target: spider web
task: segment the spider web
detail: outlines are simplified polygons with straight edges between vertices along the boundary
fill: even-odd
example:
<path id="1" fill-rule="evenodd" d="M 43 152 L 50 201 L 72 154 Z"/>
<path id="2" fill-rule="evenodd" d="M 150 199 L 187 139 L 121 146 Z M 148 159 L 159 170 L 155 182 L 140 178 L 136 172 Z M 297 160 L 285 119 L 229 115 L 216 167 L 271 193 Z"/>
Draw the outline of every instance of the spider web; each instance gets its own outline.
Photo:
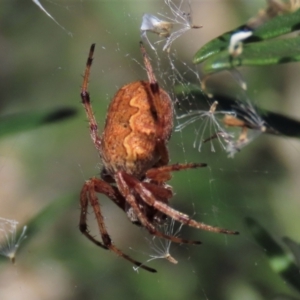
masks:
<path id="1" fill-rule="evenodd" d="M 161 87 L 170 93 L 175 107 L 175 127 L 180 128 L 186 121 L 191 124 L 175 132 L 169 144 L 171 162 L 206 162 L 207 168 L 175 173 L 170 183 L 175 191 L 172 206 L 200 221 L 213 225 L 240 231 L 240 236 L 234 237 L 202 232 L 185 226 L 172 228 L 170 219 L 166 230 L 182 237 L 202 240 L 203 246 L 160 244 L 160 240 L 155 240 L 143 230 L 132 225 L 114 204 L 99 195 L 108 229 L 114 243 L 127 254 L 158 270 L 157 274 L 152 277 L 141 270 L 134 272 L 130 265 L 107 251 L 96 248 L 83 238 L 77 229 L 79 213 L 76 198 L 73 209 L 60 223 L 51 225 L 52 231 L 46 236 L 42 231 L 37 239 L 38 247 L 30 246 L 27 255 L 29 262 L 16 260 L 22 278 L 8 277 L 8 270 L 1 271 L 2 278 L 9 278 L 11 285 L 1 286 L 0 297 L 8 289 L 31 277 L 36 278 L 38 274 L 51 296 L 55 289 L 58 294 L 51 298 L 68 298 L 76 299 L 101 297 L 106 298 L 135 297 L 151 299 L 164 297 L 174 299 L 193 298 L 196 293 L 198 299 L 240 299 L 240 293 L 250 295 L 254 299 L 263 299 L 252 278 L 264 283 L 261 274 L 274 281 L 262 250 L 258 247 L 245 228 L 244 218 L 251 216 L 260 222 L 279 239 L 285 234 L 299 242 L 298 227 L 299 195 L 299 143 L 290 139 L 271 137 L 262 133 L 231 159 L 225 150 L 227 143 L 222 136 L 203 142 L 221 130 L 217 126 L 228 132 L 222 121 L 224 114 L 208 113 L 213 103 L 207 97 L 203 103 L 186 91 L 191 87 L 201 87 L 201 67 L 192 65 L 191 59 L 200 46 L 222 33 L 240 25 L 253 15 L 264 5 L 264 1 L 100 1 L 40 1 L 46 12 L 30 1 L 26 5 L 30 12 L 11 6 L 16 18 L 35 16 L 36 23 L 24 28 L 23 36 L 18 36 L 18 49 L 24 49 L 23 57 L 28 57 L 28 64 L 15 52 L 4 61 L 5 76 L 11 84 L 3 87 L 4 100 L 34 109 L 38 107 L 64 103 L 82 109 L 78 103 L 81 78 L 90 44 L 96 41 L 96 49 L 90 80 L 90 91 L 99 128 L 103 128 L 107 106 L 117 89 L 129 82 L 146 78 L 138 43 L 142 39 L 140 30 L 143 14 L 150 14 L 163 21 L 177 23 L 172 28 L 176 33 L 171 40 L 152 32 L 147 32 L 147 40 L 143 40 Z M 80 190 L 84 179 L 99 175 L 99 159 L 90 140 L 83 112 L 74 122 L 18 139 L 25 154 L 1 149 L 1 155 L 22 160 L 23 173 L 12 173 L 7 184 L 7 167 L 2 168 L 1 180 L 7 187 L 3 202 L 9 202 L 8 187 L 14 191 L 19 185 L 28 186 L 28 191 L 16 194 L 15 210 L 20 201 L 28 203 L 30 196 L 34 204 L 53 199 L 53 193 L 63 194 L 68 190 Z M 222 91 L 232 90 L 242 95 L 253 106 L 266 102 L 266 108 L 273 108 L 296 117 L 299 110 L 296 101 L 299 90 L 298 67 L 291 66 L 257 71 L 240 70 L 248 87 L 247 91 L 241 91 L 238 83 L 228 74 L 213 75 L 206 84 Z M 32 287 L 33 292 L 29 297 L 24 291 L 22 299 L 47 299 Z M 286 290 L 286 286 L 264 284 L 271 293 Z M 92 213 L 89 217 L 90 229 L 98 238 L 98 230 Z M 173 265 L 163 257 L 167 252 L 179 262 Z M 56 274 L 64 281 L 58 288 L 54 288 Z M 194 111 L 200 111 L 204 116 L 193 121 Z M 21 69 L 28 70 L 22 79 L 17 76 Z M 14 72 L 8 67 L 14 59 L 16 63 Z M 198 29 L 192 29 L 190 24 L 203 25 Z M 16 211 L 9 207 L 11 219 Z M 186 17 L 189 13 L 192 17 L 192 23 Z M 26 289 L 33 282 L 26 281 Z M 32 47 L 23 40 L 32 41 Z M 65 33 L 72 32 L 73 39 Z M 173 3 L 178 9 L 175 15 Z M 20 28 L 12 28 L 16 34 Z M 207 119 L 206 130 L 202 129 Z M 237 128 L 235 137 L 240 136 Z M 36 212 L 36 205 L 30 208 Z M 178 94 L 179 87 L 183 92 Z"/>

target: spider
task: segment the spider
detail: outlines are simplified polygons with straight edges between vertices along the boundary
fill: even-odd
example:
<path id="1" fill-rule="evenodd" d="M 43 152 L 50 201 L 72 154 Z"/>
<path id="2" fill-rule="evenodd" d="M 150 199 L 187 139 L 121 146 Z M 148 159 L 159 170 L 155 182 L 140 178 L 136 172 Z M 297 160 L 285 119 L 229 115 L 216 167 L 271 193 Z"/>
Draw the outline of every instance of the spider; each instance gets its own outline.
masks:
<path id="1" fill-rule="evenodd" d="M 81 211 L 79 229 L 91 242 L 104 249 L 108 249 L 137 266 L 151 272 L 156 272 L 156 270 L 142 264 L 124 253 L 114 245 L 108 233 L 96 193 L 104 194 L 126 213 L 131 222 L 148 230 L 150 234 L 176 243 L 197 244 L 202 242 L 183 239 L 177 236 L 169 235 L 158 230 L 158 225 L 164 222 L 169 217 L 181 223 L 200 229 L 215 232 L 230 234 L 238 234 L 238 232 L 211 226 L 196 221 L 169 206 L 169 201 L 173 195 L 171 187 L 165 183 L 171 178 L 171 172 L 194 168 L 203 167 L 207 165 L 200 163 L 169 164 L 169 157 L 167 147 L 173 128 L 173 108 L 172 101 L 169 96 L 158 84 L 144 46 L 140 42 L 140 47 L 149 81 L 137 81 L 123 86 L 117 93 L 109 105 L 104 130 L 101 137 L 98 133 L 98 126 L 91 105 L 88 89 L 88 83 L 95 45 L 92 43 L 86 65 L 81 92 L 82 103 L 85 109 L 89 123 L 90 135 L 103 163 L 103 169 L 101 173 L 101 179 L 94 177 L 86 181 L 81 189 L 80 200 Z M 102 242 L 98 241 L 89 231 L 87 225 L 87 211 L 89 202 L 94 212 L 101 236 Z"/>

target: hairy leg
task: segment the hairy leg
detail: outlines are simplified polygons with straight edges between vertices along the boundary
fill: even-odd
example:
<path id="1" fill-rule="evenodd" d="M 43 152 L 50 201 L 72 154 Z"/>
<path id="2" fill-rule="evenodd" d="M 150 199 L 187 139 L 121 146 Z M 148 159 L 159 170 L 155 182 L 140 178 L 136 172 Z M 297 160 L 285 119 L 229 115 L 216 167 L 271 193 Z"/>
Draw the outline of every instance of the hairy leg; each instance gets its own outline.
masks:
<path id="1" fill-rule="evenodd" d="M 81 232 L 91 241 L 97 245 L 105 249 L 108 249 L 115 253 L 119 256 L 129 261 L 133 264 L 148 271 L 152 272 L 156 272 L 156 270 L 152 268 L 148 267 L 137 261 L 133 259 L 129 256 L 125 254 L 120 250 L 116 247 L 112 243 L 111 239 L 107 231 L 104 220 L 97 197 L 96 192 L 104 194 L 110 198 L 114 202 L 119 206 L 122 201 L 119 194 L 117 194 L 113 187 L 111 187 L 108 183 L 96 178 L 92 178 L 86 182 L 82 189 L 80 200 L 81 206 L 81 210 L 80 223 L 79 227 Z M 87 228 L 87 211 L 88 201 L 89 201 L 94 211 L 103 243 L 96 240 L 89 232 Z"/>

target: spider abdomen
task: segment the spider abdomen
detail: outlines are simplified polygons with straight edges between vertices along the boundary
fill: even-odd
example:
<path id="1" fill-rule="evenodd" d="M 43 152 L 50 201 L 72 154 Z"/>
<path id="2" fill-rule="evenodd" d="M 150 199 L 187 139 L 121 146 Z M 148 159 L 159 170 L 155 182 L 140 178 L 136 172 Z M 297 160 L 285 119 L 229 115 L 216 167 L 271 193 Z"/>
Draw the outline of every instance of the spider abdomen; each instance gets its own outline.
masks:
<path id="1" fill-rule="evenodd" d="M 155 165 L 160 159 L 160 154 L 157 148 L 157 140 L 167 142 L 171 134 L 173 123 L 173 112 L 172 101 L 166 92 L 160 88 L 159 93 L 159 97 L 154 97 L 151 87 L 149 82 L 137 81 L 124 86 L 117 93 L 110 104 L 102 137 L 102 149 L 101 153 L 105 168 L 109 173 L 113 174 L 119 170 L 122 170 L 139 178 L 144 175 L 147 170 Z M 155 98 L 159 98 L 159 109 L 154 109 L 154 102 L 158 100 Z M 158 125 L 158 118 L 163 126 Z"/>

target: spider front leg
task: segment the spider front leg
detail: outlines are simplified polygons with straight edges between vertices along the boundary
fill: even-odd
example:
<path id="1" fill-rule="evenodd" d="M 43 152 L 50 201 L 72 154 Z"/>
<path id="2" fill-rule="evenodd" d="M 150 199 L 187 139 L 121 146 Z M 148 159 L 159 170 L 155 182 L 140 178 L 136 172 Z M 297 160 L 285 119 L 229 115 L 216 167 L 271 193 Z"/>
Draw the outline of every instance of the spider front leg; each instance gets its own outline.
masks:
<path id="1" fill-rule="evenodd" d="M 171 178 L 171 172 L 175 171 L 179 171 L 187 169 L 191 169 L 196 168 L 205 167 L 208 165 L 204 163 L 186 163 L 184 164 L 180 164 L 166 165 L 159 167 L 153 168 L 147 171 L 146 173 L 146 177 L 151 180 L 160 184 L 170 180 Z"/>
<path id="2" fill-rule="evenodd" d="M 119 256 L 129 261 L 133 264 L 150 272 L 156 272 L 156 270 L 152 268 L 145 266 L 141 263 L 133 259 L 124 253 L 113 245 L 110 237 L 107 231 L 104 220 L 97 197 L 96 192 L 104 194 L 108 197 L 120 207 L 123 209 L 124 204 L 125 204 L 124 200 L 114 187 L 111 186 L 107 183 L 97 178 L 91 178 L 90 180 L 86 181 L 82 189 L 80 197 L 81 210 L 80 221 L 79 227 L 81 232 L 91 241 L 102 248 L 110 250 L 115 253 Z M 87 226 L 87 212 L 88 202 L 90 202 L 96 217 L 96 219 L 102 239 L 103 243 L 96 240 L 89 232 Z"/>
<path id="3" fill-rule="evenodd" d="M 95 47 L 95 44 L 92 44 L 90 50 L 86 65 L 83 82 L 81 90 L 81 95 L 82 103 L 85 109 L 88 120 L 89 120 L 90 134 L 96 148 L 100 151 L 101 143 L 101 139 L 99 136 L 98 131 L 98 127 L 92 108 L 90 100 L 90 98 L 88 90 L 88 86 L 90 71 L 93 59 L 93 55 Z"/>
<path id="4" fill-rule="evenodd" d="M 232 234 L 234 235 L 239 234 L 237 231 L 233 231 L 225 229 L 218 227 L 211 226 L 197 221 L 192 219 L 187 215 L 180 212 L 174 209 L 167 204 L 161 201 L 156 201 L 155 197 L 143 183 L 138 181 L 131 178 L 132 181 L 135 181 L 134 188 L 135 190 L 148 205 L 154 208 L 173 219 L 183 224 L 203 230 L 219 233 Z M 150 169 L 146 174 L 148 178 L 159 183 L 163 183 L 171 178 L 170 171 L 177 171 L 185 169 L 194 168 L 205 166 L 205 164 L 186 163 L 188 164 L 179 164 L 163 166 L 162 167 Z"/>
<path id="5" fill-rule="evenodd" d="M 156 201 L 152 194 L 144 187 L 142 183 L 137 185 L 136 185 L 135 189 L 137 193 L 139 193 L 141 197 L 147 204 L 173 219 L 185 225 L 187 225 L 198 229 L 219 233 L 231 234 L 235 235 L 240 233 L 238 232 L 225 229 L 219 227 L 215 227 L 192 219 L 189 216 L 174 209 L 168 205 L 160 201 Z"/>
<path id="6" fill-rule="evenodd" d="M 132 190 L 139 190 L 135 187 L 138 185 L 143 185 L 143 183 L 139 181 L 132 176 L 122 171 L 116 172 L 115 178 L 118 186 L 122 194 L 132 209 L 142 225 L 144 227 L 148 230 L 150 234 L 169 240 L 173 242 L 181 244 L 183 243 L 188 244 L 192 244 L 196 245 L 201 244 L 201 241 L 188 240 L 180 238 L 176 236 L 168 235 L 161 232 L 150 222 L 145 214 L 140 207 L 135 196 L 132 194 Z M 145 190 L 154 200 L 154 197 L 150 190 L 146 188 L 147 184 L 145 182 Z M 165 204 L 159 200 L 155 201 Z M 158 189 L 161 187 L 157 185 Z M 141 195 L 142 199 L 144 197 Z"/>

